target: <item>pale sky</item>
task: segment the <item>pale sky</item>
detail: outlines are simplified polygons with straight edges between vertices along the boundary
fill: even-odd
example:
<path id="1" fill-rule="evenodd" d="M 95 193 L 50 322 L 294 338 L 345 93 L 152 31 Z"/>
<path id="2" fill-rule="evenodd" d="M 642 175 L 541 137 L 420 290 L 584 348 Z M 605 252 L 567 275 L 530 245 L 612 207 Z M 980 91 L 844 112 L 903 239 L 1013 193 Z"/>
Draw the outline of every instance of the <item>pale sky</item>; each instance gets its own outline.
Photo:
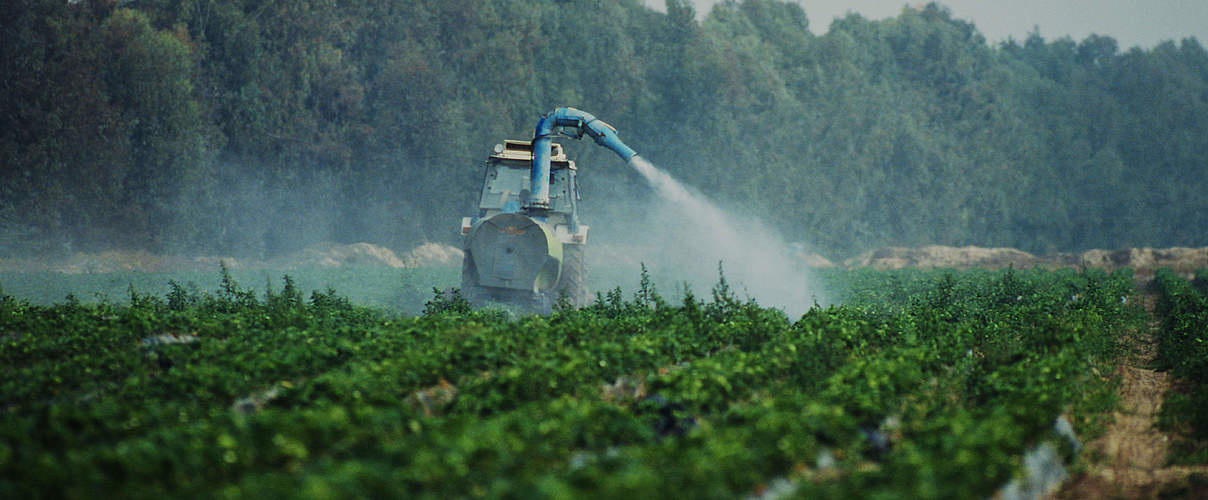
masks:
<path id="1" fill-rule="evenodd" d="M 1165 40 L 1179 41 L 1184 38 L 1194 36 L 1202 45 L 1208 45 L 1208 0 L 1019 0 L 1009 1 L 977 0 L 948 0 L 939 2 L 949 8 L 955 18 L 970 21 L 993 43 L 1013 37 L 1021 43 L 1036 26 L 1045 40 L 1052 41 L 1067 35 L 1079 42 L 1092 33 L 1111 36 L 1116 39 L 1122 51 L 1137 45 L 1148 49 Z M 872 20 L 897 16 L 905 5 L 926 5 L 926 1 L 868 0 L 793 0 L 804 8 L 812 31 L 817 34 L 824 34 L 834 18 L 843 16 L 850 10 Z M 700 17 L 720 0 L 692 0 Z M 644 0 L 647 4 L 662 11 L 665 0 Z"/>

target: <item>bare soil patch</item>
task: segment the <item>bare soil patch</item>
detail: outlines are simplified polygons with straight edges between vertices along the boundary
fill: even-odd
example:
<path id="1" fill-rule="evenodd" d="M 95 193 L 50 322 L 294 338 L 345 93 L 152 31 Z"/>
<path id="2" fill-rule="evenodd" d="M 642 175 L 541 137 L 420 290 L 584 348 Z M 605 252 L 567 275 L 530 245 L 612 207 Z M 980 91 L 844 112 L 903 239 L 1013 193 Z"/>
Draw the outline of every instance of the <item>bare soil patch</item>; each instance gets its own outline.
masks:
<path id="1" fill-rule="evenodd" d="M 1048 255 L 1035 255 L 1012 248 L 927 246 L 916 248 L 888 247 L 868 252 L 844 261 L 843 265 L 848 268 L 869 267 L 876 269 L 922 268 L 942 268 L 965 269 L 976 268 L 997 269 L 1009 267 L 1022 268 L 1038 267 L 1052 269 L 1067 267 L 1094 268 L 1111 271 L 1124 268 L 1133 268 L 1140 290 L 1147 290 L 1156 269 L 1169 268 L 1190 278 L 1196 270 L 1208 268 L 1208 247 L 1192 248 L 1177 247 L 1160 249 L 1150 248 L 1136 248 L 1116 250 L 1091 250 L 1079 253 L 1060 253 Z"/>
<path id="2" fill-rule="evenodd" d="M 932 245 L 917 248 L 887 247 L 868 252 L 844 261 L 845 267 L 869 267 L 877 269 L 920 268 L 944 268 L 965 269 L 977 267 L 983 268 L 1028 267 L 1040 265 L 1041 259 L 1034 255 L 1012 248 L 953 247 Z"/>
<path id="3" fill-rule="evenodd" d="M 1151 369 L 1156 356 L 1156 344 L 1153 334 L 1158 325 L 1155 318 L 1144 331 L 1132 332 L 1123 339 L 1127 352 L 1116 370 L 1121 382 L 1118 392 L 1119 406 L 1113 413 L 1113 421 L 1103 435 L 1088 443 L 1082 457 L 1090 462 L 1084 471 L 1072 477 L 1053 497 L 1061 499 L 1124 498 L 1133 499 L 1208 498 L 1208 489 L 1192 476 L 1208 474 L 1208 466 L 1167 466 L 1167 459 L 1172 443 L 1179 438 L 1158 428 L 1157 419 L 1163 401 L 1171 388 L 1169 374 Z M 1141 302 L 1151 317 L 1154 313 L 1154 295 L 1144 295 Z"/>

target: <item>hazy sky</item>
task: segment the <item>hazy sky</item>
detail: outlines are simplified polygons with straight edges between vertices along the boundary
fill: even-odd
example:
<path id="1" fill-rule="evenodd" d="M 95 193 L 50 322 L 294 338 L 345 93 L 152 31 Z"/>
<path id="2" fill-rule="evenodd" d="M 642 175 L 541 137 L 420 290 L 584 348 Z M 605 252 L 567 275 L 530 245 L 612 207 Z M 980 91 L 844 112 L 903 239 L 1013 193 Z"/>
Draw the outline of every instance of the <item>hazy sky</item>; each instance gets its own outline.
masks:
<path id="1" fill-rule="evenodd" d="M 938 3 L 948 6 L 956 18 L 971 21 L 992 43 L 1012 37 L 1022 42 L 1036 26 L 1047 41 L 1068 35 L 1078 42 L 1092 33 L 1111 36 L 1117 40 L 1122 50 L 1137 45 L 1147 49 L 1164 40 L 1180 40 L 1194 35 L 1202 45 L 1208 42 L 1208 0 L 1024 0 L 1004 1 L 982 0 L 946 0 Z M 812 31 L 817 34 L 825 33 L 834 18 L 852 11 L 872 20 L 896 16 L 905 5 L 925 5 L 927 2 L 884 0 L 793 0 L 805 9 Z M 692 0 L 701 16 L 720 0 Z M 665 0 L 643 0 L 650 5 L 662 10 Z"/>

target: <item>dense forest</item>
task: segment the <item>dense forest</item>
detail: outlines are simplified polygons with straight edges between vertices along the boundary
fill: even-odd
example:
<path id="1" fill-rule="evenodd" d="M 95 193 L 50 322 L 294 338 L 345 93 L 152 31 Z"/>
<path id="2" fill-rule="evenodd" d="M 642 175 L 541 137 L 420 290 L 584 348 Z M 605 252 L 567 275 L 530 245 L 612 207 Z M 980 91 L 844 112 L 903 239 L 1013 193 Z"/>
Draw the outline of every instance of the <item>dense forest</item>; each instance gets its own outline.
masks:
<path id="1" fill-rule="evenodd" d="M 0 255 L 116 249 L 270 256 L 320 241 L 367 241 L 401 248 L 424 240 L 457 242 L 456 222 L 472 210 L 486 153 L 504 138 L 528 139 L 539 114 L 565 104 L 585 109 L 612 123 L 632 148 L 709 196 L 759 215 L 792 239 L 807 241 L 825 254 L 842 256 L 878 246 L 929 244 L 1011 246 L 1039 252 L 1135 246 L 1208 246 L 1208 53 L 1196 39 L 1166 42 L 1150 49 L 1122 48 L 1109 36 L 1048 40 L 1037 34 L 995 45 L 940 4 L 905 9 L 895 18 L 875 22 L 853 14 L 835 21 L 823 37 L 810 33 L 807 14 L 796 4 L 774 0 L 727 1 L 700 19 L 686 0 L 668 0 L 664 14 L 638 1 L 552 0 L 10 0 L 0 19 Z M 649 196 L 635 176 L 601 148 L 577 143 L 571 149 L 584 170 L 586 211 L 624 217 L 614 200 Z"/>

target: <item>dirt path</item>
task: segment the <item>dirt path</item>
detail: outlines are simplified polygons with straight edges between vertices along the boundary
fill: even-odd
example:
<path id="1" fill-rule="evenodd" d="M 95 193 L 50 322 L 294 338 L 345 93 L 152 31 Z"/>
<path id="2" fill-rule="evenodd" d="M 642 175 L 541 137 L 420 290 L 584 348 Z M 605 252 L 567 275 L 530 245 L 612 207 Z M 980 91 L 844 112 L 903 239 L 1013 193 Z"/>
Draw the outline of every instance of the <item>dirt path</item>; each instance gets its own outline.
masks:
<path id="1" fill-rule="evenodd" d="M 1166 458 L 1175 437 L 1160 430 L 1157 425 L 1158 411 L 1172 383 L 1167 373 L 1153 370 L 1157 349 L 1154 333 L 1159 325 L 1154 313 L 1155 295 L 1143 295 L 1143 303 L 1151 318 L 1147 329 L 1133 333 L 1124 339 L 1126 353 L 1116 371 L 1121 378 L 1119 409 L 1113 412 L 1113 421 L 1104 434 L 1088 444 L 1082 456 L 1090 462 L 1085 470 L 1067 481 L 1054 497 L 1061 499 L 1120 498 L 1132 499 L 1208 498 L 1208 489 L 1201 484 L 1191 486 L 1190 475 L 1208 474 L 1208 466 L 1169 466 Z"/>

